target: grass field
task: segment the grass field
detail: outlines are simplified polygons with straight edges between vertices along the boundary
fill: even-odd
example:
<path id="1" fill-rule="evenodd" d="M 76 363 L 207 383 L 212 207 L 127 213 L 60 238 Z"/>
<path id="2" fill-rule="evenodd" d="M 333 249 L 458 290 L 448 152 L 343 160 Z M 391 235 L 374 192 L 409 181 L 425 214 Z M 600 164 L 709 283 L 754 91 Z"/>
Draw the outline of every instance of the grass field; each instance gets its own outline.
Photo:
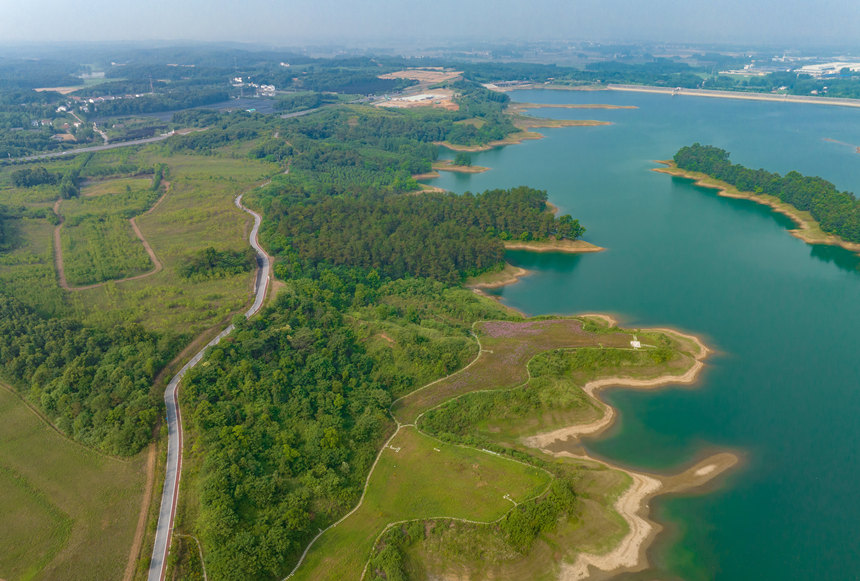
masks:
<path id="1" fill-rule="evenodd" d="M 475 329 L 481 340 L 482 350 L 478 358 L 472 365 L 458 373 L 412 393 L 396 402 L 391 409 L 400 423 L 412 423 L 422 413 L 452 398 L 480 389 L 505 389 L 524 383 L 528 378 L 526 363 L 537 354 L 547 350 L 568 347 L 604 346 L 613 347 L 628 347 L 632 336 L 627 333 L 597 333 L 583 330 L 583 324 L 578 319 L 552 319 L 543 321 L 495 322 L 477 323 Z"/>
<path id="2" fill-rule="evenodd" d="M 10 581 L 20 579 L 64 579 L 97 580 L 121 578 L 132 542 L 145 481 L 143 454 L 124 462 L 103 456 L 72 442 L 52 429 L 17 397 L 4 387 L 0 387 L 0 510 L 3 522 L 0 532 L 0 577 Z"/>
<path id="3" fill-rule="evenodd" d="M 551 476 L 541 470 L 481 451 L 442 443 L 411 428 L 403 428 L 383 452 L 372 476 L 364 502 L 358 510 L 341 523 L 325 533 L 309 552 L 307 559 L 297 572 L 293 579 L 359 579 L 375 539 L 389 523 L 407 520 L 448 517 L 487 522 L 500 518 L 514 506 L 505 496 L 519 502 L 537 496 L 546 488 Z"/>
<path id="4" fill-rule="evenodd" d="M 14 249 L 0 254 L 0 285 L 6 292 L 23 300 L 44 314 L 51 316 L 68 313 L 68 308 L 65 298 L 65 292 L 57 285 L 57 277 L 53 261 L 53 234 L 54 226 L 45 220 L 39 219 L 23 219 L 16 222 L 19 243 Z"/>
<path id="5" fill-rule="evenodd" d="M 245 250 L 251 218 L 232 204 L 235 196 L 263 182 L 267 176 L 281 170 L 276 165 L 240 158 L 221 156 L 168 155 L 158 147 L 99 152 L 86 167 L 105 167 L 127 163 L 145 167 L 164 162 L 169 168 L 170 191 L 154 212 L 140 215 L 160 194 L 149 191 L 150 177 L 96 179 L 85 182 L 79 199 L 63 200 L 60 211 L 67 219 L 61 230 L 67 274 L 71 286 L 150 271 L 152 263 L 128 224 L 128 218 L 138 214 L 137 225 L 164 267 L 160 272 L 139 280 L 111 282 L 96 288 L 69 293 L 59 288 L 53 258 L 51 235 L 54 226 L 44 219 L 14 220 L 19 244 L 0 258 L 0 288 L 44 313 L 72 315 L 90 324 L 107 325 L 134 320 L 152 330 L 193 335 L 220 323 L 250 301 L 253 272 L 226 278 L 192 281 L 179 277 L 177 270 L 184 260 L 210 245 L 219 250 Z M 0 200 L 7 204 L 18 203 L 29 209 L 47 209 L 58 197 L 57 187 L 14 188 L 9 185 L 10 167 L 0 172 Z M 68 166 L 68 160 L 42 163 L 50 171 L 58 172 Z M 111 216 L 101 223 L 86 216 Z"/>
<path id="6" fill-rule="evenodd" d="M 541 534 L 529 552 L 524 555 L 512 550 L 502 539 L 495 527 L 455 522 L 433 527 L 425 524 L 425 537 L 403 551 L 403 567 L 408 579 L 527 579 L 531 581 L 557 581 L 562 558 L 570 559 L 577 551 L 600 552 L 608 550 L 618 542 L 628 530 L 626 522 L 610 507 L 614 501 L 630 484 L 629 477 L 622 472 L 595 465 L 568 463 L 568 467 L 577 474 L 578 512 L 574 518 L 560 520 L 555 531 Z"/>
<path id="7" fill-rule="evenodd" d="M 74 225 L 66 223 L 61 229 L 61 244 L 67 282 L 73 287 L 99 283 L 139 275 L 152 269 L 154 265 L 133 230 L 127 219 L 118 215 L 97 217 L 93 216 L 83 218 Z"/>

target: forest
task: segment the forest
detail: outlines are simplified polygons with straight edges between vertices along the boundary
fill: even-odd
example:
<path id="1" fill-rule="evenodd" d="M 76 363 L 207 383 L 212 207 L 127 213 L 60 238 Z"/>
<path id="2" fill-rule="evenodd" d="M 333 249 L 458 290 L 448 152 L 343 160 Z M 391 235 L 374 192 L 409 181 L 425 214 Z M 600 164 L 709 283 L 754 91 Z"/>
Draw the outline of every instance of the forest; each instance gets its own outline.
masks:
<path id="1" fill-rule="evenodd" d="M 507 190 L 494 190 L 474 195 L 427 193 L 412 197 L 363 196 L 358 198 L 326 197 L 304 203 L 283 204 L 277 196 L 267 204 L 266 217 L 285 250 L 289 247 L 305 267 L 321 263 L 371 268 L 388 277 L 420 276 L 456 283 L 465 277 L 502 266 L 504 257 L 503 240 L 578 239 L 584 231 L 577 221 L 567 216 L 557 219 L 547 210 L 547 192 L 524 187 Z"/>
<path id="2" fill-rule="evenodd" d="M 22 396 L 40 409 L 56 427 L 78 441 L 112 455 L 132 455 L 138 452 L 151 440 L 161 402 L 161 394 L 153 391 L 153 379 L 177 345 L 133 325 L 116 326 L 108 329 L 87 327 L 69 318 L 44 318 L 15 299 L 0 294 L 0 373 L 4 379 L 19 387 Z"/>
<path id="3" fill-rule="evenodd" d="M 860 242 L 860 203 L 851 192 L 839 192 L 833 183 L 816 176 L 805 176 L 793 170 L 784 176 L 762 169 L 755 170 L 730 162 L 728 152 L 720 148 L 695 144 L 683 147 L 673 156 L 678 168 L 703 173 L 730 184 L 743 191 L 772 195 L 802 211 L 808 211 L 820 225 L 822 230 L 852 242 Z"/>
<path id="4" fill-rule="evenodd" d="M 247 272 L 256 266 L 256 259 L 254 251 L 250 247 L 244 251 L 237 252 L 226 250 L 220 251 L 210 246 L 185 261 L 179 268 L 179 274 L 184 278 L 197 280 L 211 278 L 221 278 Z"/>

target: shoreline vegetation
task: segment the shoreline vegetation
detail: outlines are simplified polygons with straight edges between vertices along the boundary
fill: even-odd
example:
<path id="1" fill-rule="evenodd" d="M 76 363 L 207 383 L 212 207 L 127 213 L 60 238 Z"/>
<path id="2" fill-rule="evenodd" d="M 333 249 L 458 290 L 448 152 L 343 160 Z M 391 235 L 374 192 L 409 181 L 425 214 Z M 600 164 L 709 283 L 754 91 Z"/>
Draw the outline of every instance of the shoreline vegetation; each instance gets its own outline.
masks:
<path id="1" fill-rule="evenodd" d="M 447 141 L 438 141 L 433 143 L 456 152 L 465 152 L 470 153 L 488 151 L 497 147 L 522 143 L 524 141 L 541 139 L 545 137 L 540 133 L 528 131 L 521 131 L 509 135 L 503 139 L 492 141 L 482 145 L 460 145 L 451 143 Z"/>
<path id="2" fill-rule="evenodd" d="M 638 389 L 654 389 L 668 385 L 683 384 L 691 385 L 696 383 L 704 366 L 703 361 L 711 352 L 698 337 L 667 328 L 641 329 L 641 332 L 664 332 L 683 343 L 696 347 L 693 364 L 683 375 L 664 375 L 651 379 L 638 379 L 621 376 L 597 379 L 586 383 L 583 389 L 590 399 L 598 403 L 603 413 L 600 417 L 586 424 L 579 424 L 524 438 L 521 442 L 552 457 L 594 462 L 627 474 L 631 479 L 631 484 L 617 499 L 613 507 L 628 524 L 629 531 L 612 549 L 603 553 L 580 553 L 572 564 L 563 563 L 559 580 L 574 581 L 591 577 L 591 568 L 610 574 L 641 571 L 648 568 L 647 550 L 664 527 L 650 518 L 649 501 L 656 496 L 690 491 L 704 486 L 737 464 L 741 459 L 732 452 L 721 452 L 708 456 L 678 474 L 652 474 L 632 470 L 582 454 L 575 454 L 565 450 L 554 450 L 552 444 L 577 440 L 583 436 L 597 437 L 613 424 L 617 416 L 617 410 L 596 395 L 603 389 L 611 386 Z M 581 315 L 599 320 L 611 327 L 618 325 L 614 318 L 605 314 Z"/>
<path id="3" fill-rule="evenodd" d="M 561 240 L 529 241 L 505 241 L 504 246 L 506 250 L 524 250 L 532 252 L 557 252 L 574 254 L 600 252 L 607 249 L 582 240 L 575 240 L 563 239 Z"/>
<path id="4" fill-rule="evenodd" d="M 809 244 L 819 244 L 837 246 L 856 253 L 860 256 L 860 243 L 855 243 L 845 240 L 838 236 L 823 231 L 818 223 L 808 211 L 802 211 L 772 195 L 742 191 L 727 183 L 711 177 L 704 173 L 680 169 L 673 160 L 654 160 L 666 167 L 651 168 L 653 171 L 687 179 L 694 181 L 694 185 L 715 190 L 720 197 L 749 200 L 759 204 L 768 206 L 776 212 L 787 216 L 797 224 L 797 228 L 787 230 L 791 235 Z"/>
<path id="5" fill-rule="evenodd" d="M 485 273 L 465 280 L 464 286 L 471 289 L 478 294 L 499 302 L 499 297 L 482 292 L 483 289 L 490 289 L 499 288 L 516 283 L 522 278 L 532 273 L 531 271 L 518 267 L 506 262 L 503 270 Z M 523 250 L 531 252 L 556 252 L 573 254 L 601 252 L 606 248 L 603 248 L 582 240 L 550 240 L 548 241 L 505 241 L 504 245 L 506 250 Z M 558 208 L 551 204 L 547 203 L 553 213 L 557 213 Z M 507 306 L 506 307 L 522 315 L 520 311 Z"/>

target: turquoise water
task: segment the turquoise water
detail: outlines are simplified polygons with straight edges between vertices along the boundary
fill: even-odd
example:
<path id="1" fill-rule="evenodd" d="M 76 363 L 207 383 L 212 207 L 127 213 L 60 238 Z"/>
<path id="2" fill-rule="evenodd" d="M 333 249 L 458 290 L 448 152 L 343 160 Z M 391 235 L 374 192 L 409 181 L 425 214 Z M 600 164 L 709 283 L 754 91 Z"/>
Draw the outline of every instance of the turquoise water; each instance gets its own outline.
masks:
<path id="1" fill-rule="evenodd" d="M 655 513 L 671 530 L 649 555 L 663 577 L 689 579 L 860 579 L 860 357 L 860 258 L 839 248 L 808 245 L 786 233 L 790 220 L 750 201 L 724 199 L 685 180 L 649 171 L 681 146 L 697 141 L 727 148 L 737 163 L 783 172 L 793 169 L 827 178 L 841 188 L 860 193 L 860 109 L 613 92 L 524 91 L 512 94 L 516 101 L 550 103 L 604 103 L 639 106 L 634 110 L 542 109 L 533 112 L 546 117 L 596 119 L 614 122 L 612 126 L 540 130 L 547 138 L 473 155 L 473 163 L 494 168 L 481 175 L 446 174 L 430 183 L 458 192 L 524 184 L 548 190 L 552 202 L 587 226 L 586 240 L 607 248 L 603 253 L 579 256 L 509 252 L 509 261 L 535 273 L 498 293 L 504 302 L 531 314 L 594 312 L 614 313 L 626 326 L 673 326 L 699 335 L 718 352 L 709 359 L 699 387 L 672 387 L 652 392 L 613 390 L 606 396 L 620 411 L 620 421 L 606 438 L 585 443 L 590 453 L 646 471 L 678 470 L 718 448 L 740 451 L 745 461 L 715 493 L 656 500 Z"/>

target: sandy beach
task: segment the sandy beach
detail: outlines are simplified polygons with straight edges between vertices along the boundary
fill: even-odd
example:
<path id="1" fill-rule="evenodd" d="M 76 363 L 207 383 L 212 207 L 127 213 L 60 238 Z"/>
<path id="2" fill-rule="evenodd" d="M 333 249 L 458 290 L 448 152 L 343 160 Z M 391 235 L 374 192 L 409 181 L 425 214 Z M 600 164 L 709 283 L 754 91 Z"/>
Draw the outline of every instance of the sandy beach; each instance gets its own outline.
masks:
<path id="1" fill-rule="evenodd" d="M 627 523 L 629 528 L 628 532 L 612 550 L 602 554 L 580 553 L 572 564 L 563 564 L 559 576 L 559 581 L 579 581 L 590 577 L 593 569 L 607 573 L 636 572 L 648 569 L 647 549 L 663 527 L 649 518 L 649 501 L 657 495 L 690 491 L 704 486 L 737 464 L 740 457 L 728 452 L 722 452 L 708 457 L 676 475 L 652 475 L 624 470 L 632 478 L 632 484 L 617 500 L 613 506 Z M 559 452 L 556 456 L 597 461 L 587 456 L 578 457 L 566 452 Z"/>
<path id="2" fill-rule="evenodd" d="M 504 269 L 498 272 L 489 273 L 470 279 L 465 282 L 466 287 L 474 289 L 483 289 L 498 288 L 516 283 L 521 278 L 531 273 L 528 270 L 506 263 Z"/>
<path id="3" fill-rule="evenodd" d="M 775 211 L 788 217 L 796 223 L 799 228 L 788 230 L 790 234 L 809 244 L 821 244 L 839 246 L 847 250 L 860 254 L 860 244 L 847 241 L 838 236 L 822 231 L 818 222 L 807 212 L 799 210 L 793 206 L 780 200 L 774 196 L 741 191 L 727 183 L 712 178 L 706 174 L 696 172 L 692 172 L 678 168 L 672 160 L 656 160 L 667 167 L 652 168 L 656 172 L 694 180 L 695 185 L 716 190 L 721 197 L 749 200 L 759 204 L 768 206 Z"/>

